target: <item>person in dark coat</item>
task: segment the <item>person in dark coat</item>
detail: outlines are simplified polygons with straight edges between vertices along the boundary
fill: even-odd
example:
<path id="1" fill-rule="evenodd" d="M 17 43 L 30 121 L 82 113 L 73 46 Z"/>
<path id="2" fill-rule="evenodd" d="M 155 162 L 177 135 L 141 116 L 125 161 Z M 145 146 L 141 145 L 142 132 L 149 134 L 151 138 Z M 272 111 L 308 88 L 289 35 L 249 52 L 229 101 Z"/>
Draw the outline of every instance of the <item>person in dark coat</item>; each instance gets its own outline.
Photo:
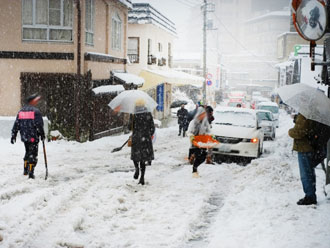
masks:
<path id="1" fill-rule="evenodd" d="M 185 134 L 187 130 L 189 124 L 188 119 L 188 112 L 186 108 L 185 110 L 185 106 L 186 105 L 182 104 L 180 109 L 177 112 L 178 121 L 179 127 L 179 132 L 178 136 L 182 135 L 181 134 L 181 129 L 183 132 L 183 137 L 185 137 Z"/>
<path id="2" fill-rule="evenodd" d="M 152 136 L 155 131 L 155 127 L 154 123 L 153 118 L 150 112 L 146 112 L 145 103 L 143 99 L 138 99 L 136 102 L 136 107 L 132 122 L 132 133 L 131 160 L 133 160 L 135 168 L 134 179 L 138 179 L 141 170 L 141 174 L 139 184 L 145 185 L 144 177 L 146 168 L 146 162 L 151 162 L 154 158 L 154 154 L 152 140 Z"/>
<path id="3" fill-rule="evenodd" d="M 45 137 L 42 115 L 38 108 L 36 107 L 41 97 L 37 94 L 33 94 L 26 99 L 27 104 L 19 111 L 12 129 L 11 140 L 12 145 L 16 142 L 16 138 L 18 131 L 20 131 L 21 141 L 24 142 L 25 147 L 24 166 L 24 175 L 29 175 L 29 178 L 35 179 L 34 173 L 34 169 L 37 164 L 38 160 L 38 148 L 39 138 L 44 141 Z"/>

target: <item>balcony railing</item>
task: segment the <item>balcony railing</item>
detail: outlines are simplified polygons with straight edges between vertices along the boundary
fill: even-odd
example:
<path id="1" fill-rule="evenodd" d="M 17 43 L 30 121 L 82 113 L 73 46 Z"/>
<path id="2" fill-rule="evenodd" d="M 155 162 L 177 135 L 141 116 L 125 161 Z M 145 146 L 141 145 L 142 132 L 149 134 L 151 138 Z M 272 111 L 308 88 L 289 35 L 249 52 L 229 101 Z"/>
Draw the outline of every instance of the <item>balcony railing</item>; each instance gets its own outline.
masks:
<path id="1" fill-rule="evenodd" d="M 139 55 L 137 54 L 128 54 L 128 57 L 131 63 L 139 63 Z"/>

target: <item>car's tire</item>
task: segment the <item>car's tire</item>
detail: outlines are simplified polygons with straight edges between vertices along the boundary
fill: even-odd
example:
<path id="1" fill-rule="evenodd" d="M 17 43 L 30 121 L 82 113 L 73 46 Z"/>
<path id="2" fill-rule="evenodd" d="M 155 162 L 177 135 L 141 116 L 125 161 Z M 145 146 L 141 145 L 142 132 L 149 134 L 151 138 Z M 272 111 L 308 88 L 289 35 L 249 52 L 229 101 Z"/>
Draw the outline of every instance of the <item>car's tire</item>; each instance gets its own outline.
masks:
<path id="1" fill-rule="evenodd" d="M 261 156 L 260 147 L 260 142 L 258 146 L 257 158 L 259 158 Z"/>
<path id="2" fill-rule="evenodd" d="M 275 140 L 276 136 L 275 132 L 274 131 L 272 138 L 272 140 Z"/>

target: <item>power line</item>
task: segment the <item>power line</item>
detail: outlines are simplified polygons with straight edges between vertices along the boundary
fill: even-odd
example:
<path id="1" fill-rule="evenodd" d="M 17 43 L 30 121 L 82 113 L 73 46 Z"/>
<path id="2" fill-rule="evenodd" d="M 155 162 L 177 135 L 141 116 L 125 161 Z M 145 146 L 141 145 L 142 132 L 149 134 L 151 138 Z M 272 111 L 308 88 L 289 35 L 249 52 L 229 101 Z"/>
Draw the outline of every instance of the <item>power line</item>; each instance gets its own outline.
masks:
<path id="1" fill-rule="evenodd" d="M 190 8 L 195 8 L 197 6 L 202 4 L 203 3 L 197 2 L 195 2 L 191 0 L 175 0 L 178 2 Z"/>
<path id="2" fill-rule="evenodd" d="M 247 52 L 251 55 L 256 58 L 260 61 L 266 64 L 274 69 L 274 66 L 270 63 L 261 59 L 256 55 L 253 53 L 238 40 L 227 27 L 215 13 L 213 13 L 215 17 L 221 25 L 227 32 L 236 43 Z"/>
<path id="3" fill-rule="evenodd" d="M 183 0 L 175 0 L 178 2 L 190 8 L 193 8 L 194 6 L 190 4 L 189 4 Z"/>
<path id="4" fill-rule="evenodd" d="M 188 0 L 184 0 L 187 2 L 191 4 L 197 6 L 195 5 L 199 5 L 203 3 L 201 2 L 197 0 L 198 1 Z"/>

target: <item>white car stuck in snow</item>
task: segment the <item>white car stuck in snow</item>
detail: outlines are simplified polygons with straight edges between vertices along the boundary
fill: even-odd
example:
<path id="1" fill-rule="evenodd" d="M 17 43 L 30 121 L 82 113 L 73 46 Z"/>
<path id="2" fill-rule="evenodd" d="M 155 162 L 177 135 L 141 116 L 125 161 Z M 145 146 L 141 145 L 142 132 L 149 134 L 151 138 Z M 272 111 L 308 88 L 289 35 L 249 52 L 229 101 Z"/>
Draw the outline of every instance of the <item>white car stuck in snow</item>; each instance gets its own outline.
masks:
<path id="1" fill-rule="evenodd" d="M 264 137 L 263 129 L 258 124 L 257 112 L 251 109 L 222 107 L 215 109 L 214 114 L 215 119 L 212 128 L 212 133 L 220 143 L 213 149 L 213 155 L 226 155 L 243 157 L 256 158 L 262 154 Z"/>

